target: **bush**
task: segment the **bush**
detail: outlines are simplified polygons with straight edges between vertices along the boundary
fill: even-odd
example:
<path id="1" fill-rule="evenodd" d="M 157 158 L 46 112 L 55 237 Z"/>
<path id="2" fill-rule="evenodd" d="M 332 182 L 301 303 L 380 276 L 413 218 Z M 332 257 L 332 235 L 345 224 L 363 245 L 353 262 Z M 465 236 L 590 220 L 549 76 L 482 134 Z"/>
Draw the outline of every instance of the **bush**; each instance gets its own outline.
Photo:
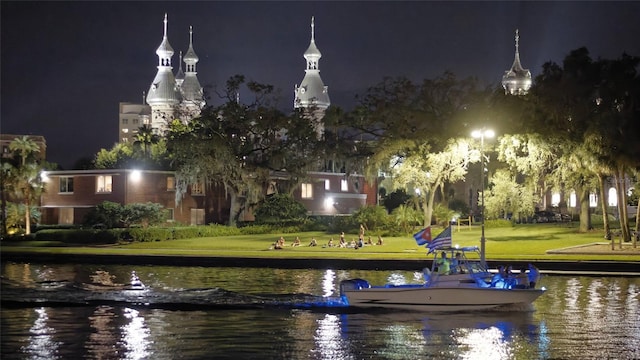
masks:
<path id="1" fill-rule="evenodd" d="M 163 222 L 166 217 L 162 205 L 150 202 L 129 204 L 124 206 L 114 202 L 104 201 L 91 210 L 84 219 L 85 226 L 92 227 L 97 227 L 109 229 L 119 227 L 129 227 L 133 225 L 138 225 L 145 227 Z"/>
<path id="2" fill-rule="evenodd" d="M 303 222 L 306 218 L 306 209 L 302 204 L 294 200 L 292 196 L 285 194 L 275 194 L 268 197 L 259 203 L 254 213 L 257 224 L 280 223 L 287 221 Z"/>

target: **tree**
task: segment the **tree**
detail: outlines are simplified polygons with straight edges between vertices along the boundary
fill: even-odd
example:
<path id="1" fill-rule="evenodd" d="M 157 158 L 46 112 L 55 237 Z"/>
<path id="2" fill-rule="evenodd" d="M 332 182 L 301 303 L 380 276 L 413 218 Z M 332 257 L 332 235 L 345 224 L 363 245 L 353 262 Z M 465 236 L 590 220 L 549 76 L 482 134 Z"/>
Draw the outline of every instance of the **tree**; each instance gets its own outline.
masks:
<path id="1" fill-rule="evenodd" d="M 581 203 L 580 229 L 585 231 L 590 227 L 589 220 L 588 193 L 597 187 L 594 180 L 609 175 L 613 176 L 616 186 L 620 186 L 630 173 L 630 169 L 640 167 L 640 150 L 635 139 L 639 130 L 637 122 L 640 111 L 640 79 L 637 73 L 637 69 L 640 59 L 623 54 L 620 59 L 592 61 L 586 48 L 580 48 L 570 52 L 563 62 L 562 67 L 554 63 L 548 63 L 544 65 L 542 74 L 536 78 L 536 82 L 532 90 L 538 105 L 537 123 L 538 131 L 562 145 L 562 154 L 556 174 L 563 177 L 567 184 L 575 189 Z M 626 241 L 630 241 L 630 235 L 626 210 L 625 188 L 619 187 L 618 192 L 618 200 L 622 237 Z M 601 195 L 603 181 L 600 182 Z M 604 201 L 602 194 L 600 201 Z"/>
<path id="2" fill-rule="evenodd" d="M 26 136 L 14 139 L 9 145 L 9 148 L 19 159 L 17 166 L 12 167 L 8 166 L 3 168 L 3 172 L 7 174 L 12 183 L 7 187 L 12 190 L 13 194 L 17 199 L 21 200 L 25 210 L 25 234 L 29 235 L 31 232 L 31 222 L 32 218 L 31 209 L 34 203 L 39 197 L 44 188 L 41 176 L 41 173 L 44 168 L 38 161 L 35 156 L 40 150 L 37 144 Z"/>
<path id="3" fill-rule="evenodd" d="M 474 161 L 474 155 L 469 147 L 469 143 L 465 140 L 451 140 L 445 149 L 439 152 L 431 152 L 428 145 L 424 144 L 418 146 L 415 150 L 408 152 L 406 156 L 399 160 L 398 165 L 394 167 L 393 178 L 394 186 L 410 191 L 414 191 L 419 196 L 424 215 L 424 226 L 430 225 L 432 216 L 436 191 L 447 182 L 456 182 L 464 179 L 470 162 Z M 479 159 L 476 153 L 475 162 Z"/>
<path id="4" fill-rule="evenodd" d="M 272 107 L 273 97 L 273 87 L 253 82 L 246 82 L 243 76 L 238 75 L 229 79 L 223 97 L 227 101 L 220 106 L 205 109 L 199 117 L 192 120 L 186 125 L 175 122 L 171 122 L 167 136 L 167 148 L 176 169 L 176 199 L 178 203 L 190 184 L 202 182 L 210 188 L 216 185 L 222 186 L 231 201 L 229 224 L 234 225 L 242 211 L 258 203 L 266 194 L 266 190 L 270 184 L 272 173 L 276 171 L 286 171 L 289 181 L 288 191 L 304 177 L 307 171 L 317 166 L 319 157 L 316 133 L 309 119 L 301 111 L 286 115 Z M 254 97 L 253 102 L 247 105 L 238 102 L 236 95 L 240 90 L 241 86 L 245 86 Z"/>
<path id="5" fill-rule="evenodd" d="M 134 149 L 142 151 L 142 159 L 150 159 L 151 151 L 151 146 L 158 143 L 160 141 L 160 137 L 154 130 L 150 125 L 146 124 L 139 128 L 137 133 L 135 134 L 134 139 L 133 145 Z"/>

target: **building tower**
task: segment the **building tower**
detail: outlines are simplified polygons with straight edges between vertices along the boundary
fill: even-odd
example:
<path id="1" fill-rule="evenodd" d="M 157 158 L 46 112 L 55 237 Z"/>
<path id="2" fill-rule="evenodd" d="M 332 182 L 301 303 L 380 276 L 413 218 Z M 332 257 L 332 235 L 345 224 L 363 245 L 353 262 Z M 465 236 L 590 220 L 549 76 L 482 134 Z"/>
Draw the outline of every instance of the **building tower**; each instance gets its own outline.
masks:
<path id="1" fill-rule="evenodd" d="M 175 113 L 176 107 L 182 99 L 176 80 L 172 72 L 171 59 L 174 53 L 173 49 L 169 43 L 167 36 L 167 14 L 165 14 L 164 23 L 164 34 L 162 42 L 156 51 L 159 61 L 157 73 L 151 85 L 147 95 L 146 102 L 150 105 L 152 114 L 151 119 L 151 126 L 155 131 L 160 132 L 164 131 L 168 122 L 173 120 Z"/>
<path id="2" fill-rule="evenodd" d="M 518 95 L 523 95 L 527 94 L 532 84 L 531 72 L 527 69 L 524 69 L 521 64 L 519 54 L 519 32 L 516 28 L 515 35 L 515 56 L 514 61 L 510 70 L 506 71 L 502 78 L 502 85 L 505 91 L 505 94 Z"/>
<path id="3" fill-rule="evenodd" d="M 180 84 L 180 88 L 183 100 L 181 107 L 182 112 L 181 117 L 184 121 L 188 121 L 193 118 L 199 116 L 201 111 L 205 104 L 203 89 L 200 84 L 197 77 L 196 64 L 199 60 L 193 48 L 193 31 L 190 25 L 189 34 L 189 47 L 183 59 L 186 66 L 186 70 L 184 74 L 184 79 Z"/>
<path id="4" fill-rule="evenodd" d="M 324 134 L 324 125 L 322 121 L 325 111 L 329 107 L 330 103 L 328 92 L 328 87 L 324 85 L 320 76 L 319 61 L 322 55 L 315 43 L 314 24 L 314 17 L 311 18 L 311 39 L 310 44 L 304 55 L 306 62 L 306 66 L 305 75 L 300 85 L 295 84 L 294 91 L 294 108 L 299 108 L 309 110 L 308 117 L 313 123 L 319 138 Z"/>

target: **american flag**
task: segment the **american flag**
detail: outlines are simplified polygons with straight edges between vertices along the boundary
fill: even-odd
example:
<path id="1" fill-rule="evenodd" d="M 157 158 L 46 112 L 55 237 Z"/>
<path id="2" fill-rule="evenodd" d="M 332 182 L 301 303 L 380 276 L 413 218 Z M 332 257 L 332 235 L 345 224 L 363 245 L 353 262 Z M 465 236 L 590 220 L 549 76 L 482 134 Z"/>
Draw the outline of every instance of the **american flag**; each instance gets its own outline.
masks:
<path id="1" fill-rule="evenodd" d="M 452 246 L 452 239 L 451 226 L 449 226 L 431 241 L 427 245 L 430 253 L 442 247 Z"/>

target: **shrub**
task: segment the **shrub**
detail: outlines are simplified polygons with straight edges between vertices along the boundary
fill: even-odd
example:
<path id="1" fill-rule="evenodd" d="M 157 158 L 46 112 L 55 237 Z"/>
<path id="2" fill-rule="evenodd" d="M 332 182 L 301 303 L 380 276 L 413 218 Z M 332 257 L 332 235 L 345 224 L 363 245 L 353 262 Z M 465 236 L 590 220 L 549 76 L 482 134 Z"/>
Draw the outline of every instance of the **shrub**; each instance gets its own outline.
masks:
<path id="1" fill-rule="evenodd" d="M 302 204 L 294 200 L 292 196 L 285 194 L 274 194 L 261 201 L 255 210 L 254 214 L 256 219 L 256 224 L 276 223 L 280 223 L 283 221 L 293 221 L 302 222 L 306 217 L 306 209 Z"/>

